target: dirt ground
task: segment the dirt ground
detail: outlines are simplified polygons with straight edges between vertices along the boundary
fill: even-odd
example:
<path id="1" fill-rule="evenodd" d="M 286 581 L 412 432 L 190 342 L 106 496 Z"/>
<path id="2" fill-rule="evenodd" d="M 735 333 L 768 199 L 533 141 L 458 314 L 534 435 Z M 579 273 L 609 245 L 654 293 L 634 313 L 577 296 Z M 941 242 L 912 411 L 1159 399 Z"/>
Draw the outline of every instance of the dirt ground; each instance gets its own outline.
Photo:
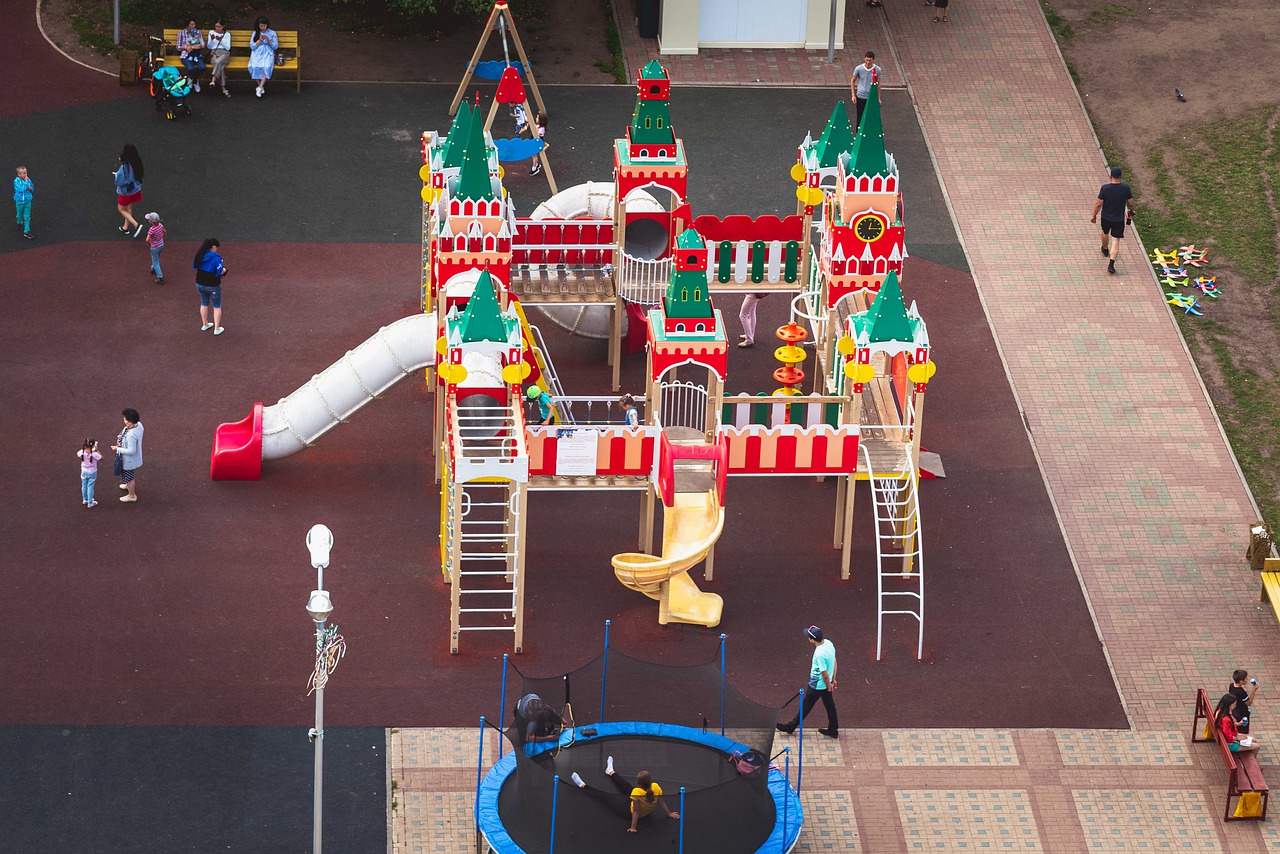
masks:
<path id="1" fill-rule="evenodd" d="M 290 14 L 265 7 L 253 13 L 267 15 L 277 29 L 297 29 L 304 52 L 304 79 L 318 81 L 380 81 L 454 83 L 459 81 L 483 31 L 484 17 L 479 18 L 469 32 L 465 27 L 460 36 L 437 39 L 359 35 L 307 20 L 292 20 Z M 606 46 L 606 5 L 598 0 L 548 0 L 545 19 L 523 21 L 516 16 L 517 31 L 534 67 L 537 83 L 614 84 L 613 74 L 602 72 L 596 64 L 610 59 Z M 112 73 L 118 71 L 117 59 L 80 48 L 67 16 L 69 0 L 42 0 L 42 24 L 48 37 L 82 62 Z M 502 38 L 495 32 L 480 59 L 497 60 L 503 59 Z M 508 41 L 509 56 L 515 61 L 518 57 L 513 39 Z M 232 28 L 248 27 L 249 20 L 231 22 Z"/>

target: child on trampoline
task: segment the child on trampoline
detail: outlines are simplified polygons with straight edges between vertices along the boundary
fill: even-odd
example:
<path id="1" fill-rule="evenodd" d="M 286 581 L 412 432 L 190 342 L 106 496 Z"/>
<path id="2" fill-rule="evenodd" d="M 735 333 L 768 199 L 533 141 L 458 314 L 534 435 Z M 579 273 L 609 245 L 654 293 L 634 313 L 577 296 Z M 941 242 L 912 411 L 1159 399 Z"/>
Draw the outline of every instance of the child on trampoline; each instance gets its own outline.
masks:
<path id="1" fill-rule="evenodd" d="M 516 728 L 523 732 L 525 743 L 557 741 L 564 726 L 573 726 L 567 709 L 563 712 L 558 713 L 535 693 L 525 695 L 518 700 L 515 709 Z"/>
<path id="2" fill-rule="evenodd" d="M 629 797 L 629 813 L 631 822 L 627 832 L 638 833 L 638 822 L 652 813 L 655 806 L 660 805 L 670 818 L 678 820 L 680 816 L 679 812 L 671 810 L 662 798 L 662 789 L 653 779 L 649 771 L 641 771 L 637 774 L 635 788 L 628 784 L 614 769 L 613 756 L 607 756 L 605 772 L 615 787 Z M 608 797 L 606 793 L 588 786 L 578 773 L 574 772 L 571 776 L 572 782 L 587 793 L 606 800 L 611 804 L 617 803 Z"/>

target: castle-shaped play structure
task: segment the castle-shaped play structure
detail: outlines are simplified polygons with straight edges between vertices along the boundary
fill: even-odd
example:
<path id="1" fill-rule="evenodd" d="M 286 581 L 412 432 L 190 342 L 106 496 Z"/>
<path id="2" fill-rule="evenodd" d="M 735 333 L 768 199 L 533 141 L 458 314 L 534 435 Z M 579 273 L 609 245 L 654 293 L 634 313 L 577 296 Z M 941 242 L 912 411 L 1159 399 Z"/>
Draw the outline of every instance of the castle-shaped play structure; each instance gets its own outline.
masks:
<path id="1" fill-rule="evenodd" d="M 633 490 L 642 495 L 638 550 L 613 556 L 616 580 L 658 602 L 658 622 L 716 626 L 732 601 L 732 566 L 722 595 L 699 588 L 690 571 L 705 563 L 704 580 L 714 582 L 714 550 L 724 525 L 729 478 L 777 476 L 835 479 L 834 548 L 840 551 L 841 578 L 850 578 L 856 480 L 868 480 L 874 520 L 878 659 L 885 615 L 908 615 L 918 623 L 916 657 L 923 653 L 924 591 L 918 491 L 924 395 L 934 370 L 925 322 L 902 292 L 905 230 L 897 164 L 885 148 L 876 82 L 856 134 L 838 103 L 819 138 L 805 137 L 792 169 L 798 206 L 792 217 L 691 216 L 686 150 L 671 121 L 669 74 L 656 60 L 638 71 L 636 105 L 624 135 L 614 141 L 612 183 L 586 183 L 555 194 L 526 217 L 516 217 L 480 107 L 462 102 L 448 132 L 422 135 L 422 312 L 387 326 L 273 407 L 256 404 L 246 420 L 217 428 L 210 471 L 215 479 L 258 479 L 263 463 L 306 448 L 398 380 L 424 370 L 435 401 L 441 568 L 451 589 L 450 648 L 457 653 L 467 632 L 512 632 L 517 653 L 523 647 L 527 504 L 566 490 Z M 568 394 L 538 329 L 529 322 L 531 307 L 574 331 L 607 336 L 616 389 L 624 345 L 647 353 L 644 416 L 634 427 L 609 416 L 612 399 Z M 727 397 L 728 337 L 716 300 L 727 293 L 790 294 L 792 321 L 778 330 L 776 389 Z M 552 415 L 550 424 L 526 419 L 528 390 Z M 653 547 L 658 502 L 664 515 L 661 549 Z"/>

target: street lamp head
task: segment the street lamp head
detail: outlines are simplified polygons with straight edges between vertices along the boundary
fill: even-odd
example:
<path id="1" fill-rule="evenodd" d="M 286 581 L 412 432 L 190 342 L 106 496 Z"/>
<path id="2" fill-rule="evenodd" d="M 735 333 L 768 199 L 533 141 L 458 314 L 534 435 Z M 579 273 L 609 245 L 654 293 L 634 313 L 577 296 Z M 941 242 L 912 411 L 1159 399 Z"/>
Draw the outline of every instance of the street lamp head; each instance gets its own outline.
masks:
<path id="1" fill-rule="evenodd" d="M 316 524 L 308 532 L 306 539 L 306 544 L 310 553 L 312 566 L 317 569 L 324 569 L 329 565 L 330 553 L 333 543 L 333 534 L 324 524 Z"/>
<path id="2" fill-rule="evenodd" d="M 311 619 L 317 623 L 323 623 L 333 611 L 332 603 L 328 592 L 324 590 L 312 590 L 306 608 Z"/>

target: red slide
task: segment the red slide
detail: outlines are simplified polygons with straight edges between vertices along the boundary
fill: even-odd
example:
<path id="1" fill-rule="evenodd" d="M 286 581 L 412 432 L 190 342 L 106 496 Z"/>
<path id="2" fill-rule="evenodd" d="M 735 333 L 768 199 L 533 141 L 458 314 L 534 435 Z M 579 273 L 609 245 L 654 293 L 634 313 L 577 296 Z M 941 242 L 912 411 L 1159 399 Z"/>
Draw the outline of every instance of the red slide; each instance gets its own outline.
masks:
<path id="1" fill-rule="evenodd" d="M 263 404 L 256 401 L 249 416 L 240 421 L 220 424 L 216 429 L 211 456 L 211 478 L 215 480 L 261 480 L 262 467 Z"/>

